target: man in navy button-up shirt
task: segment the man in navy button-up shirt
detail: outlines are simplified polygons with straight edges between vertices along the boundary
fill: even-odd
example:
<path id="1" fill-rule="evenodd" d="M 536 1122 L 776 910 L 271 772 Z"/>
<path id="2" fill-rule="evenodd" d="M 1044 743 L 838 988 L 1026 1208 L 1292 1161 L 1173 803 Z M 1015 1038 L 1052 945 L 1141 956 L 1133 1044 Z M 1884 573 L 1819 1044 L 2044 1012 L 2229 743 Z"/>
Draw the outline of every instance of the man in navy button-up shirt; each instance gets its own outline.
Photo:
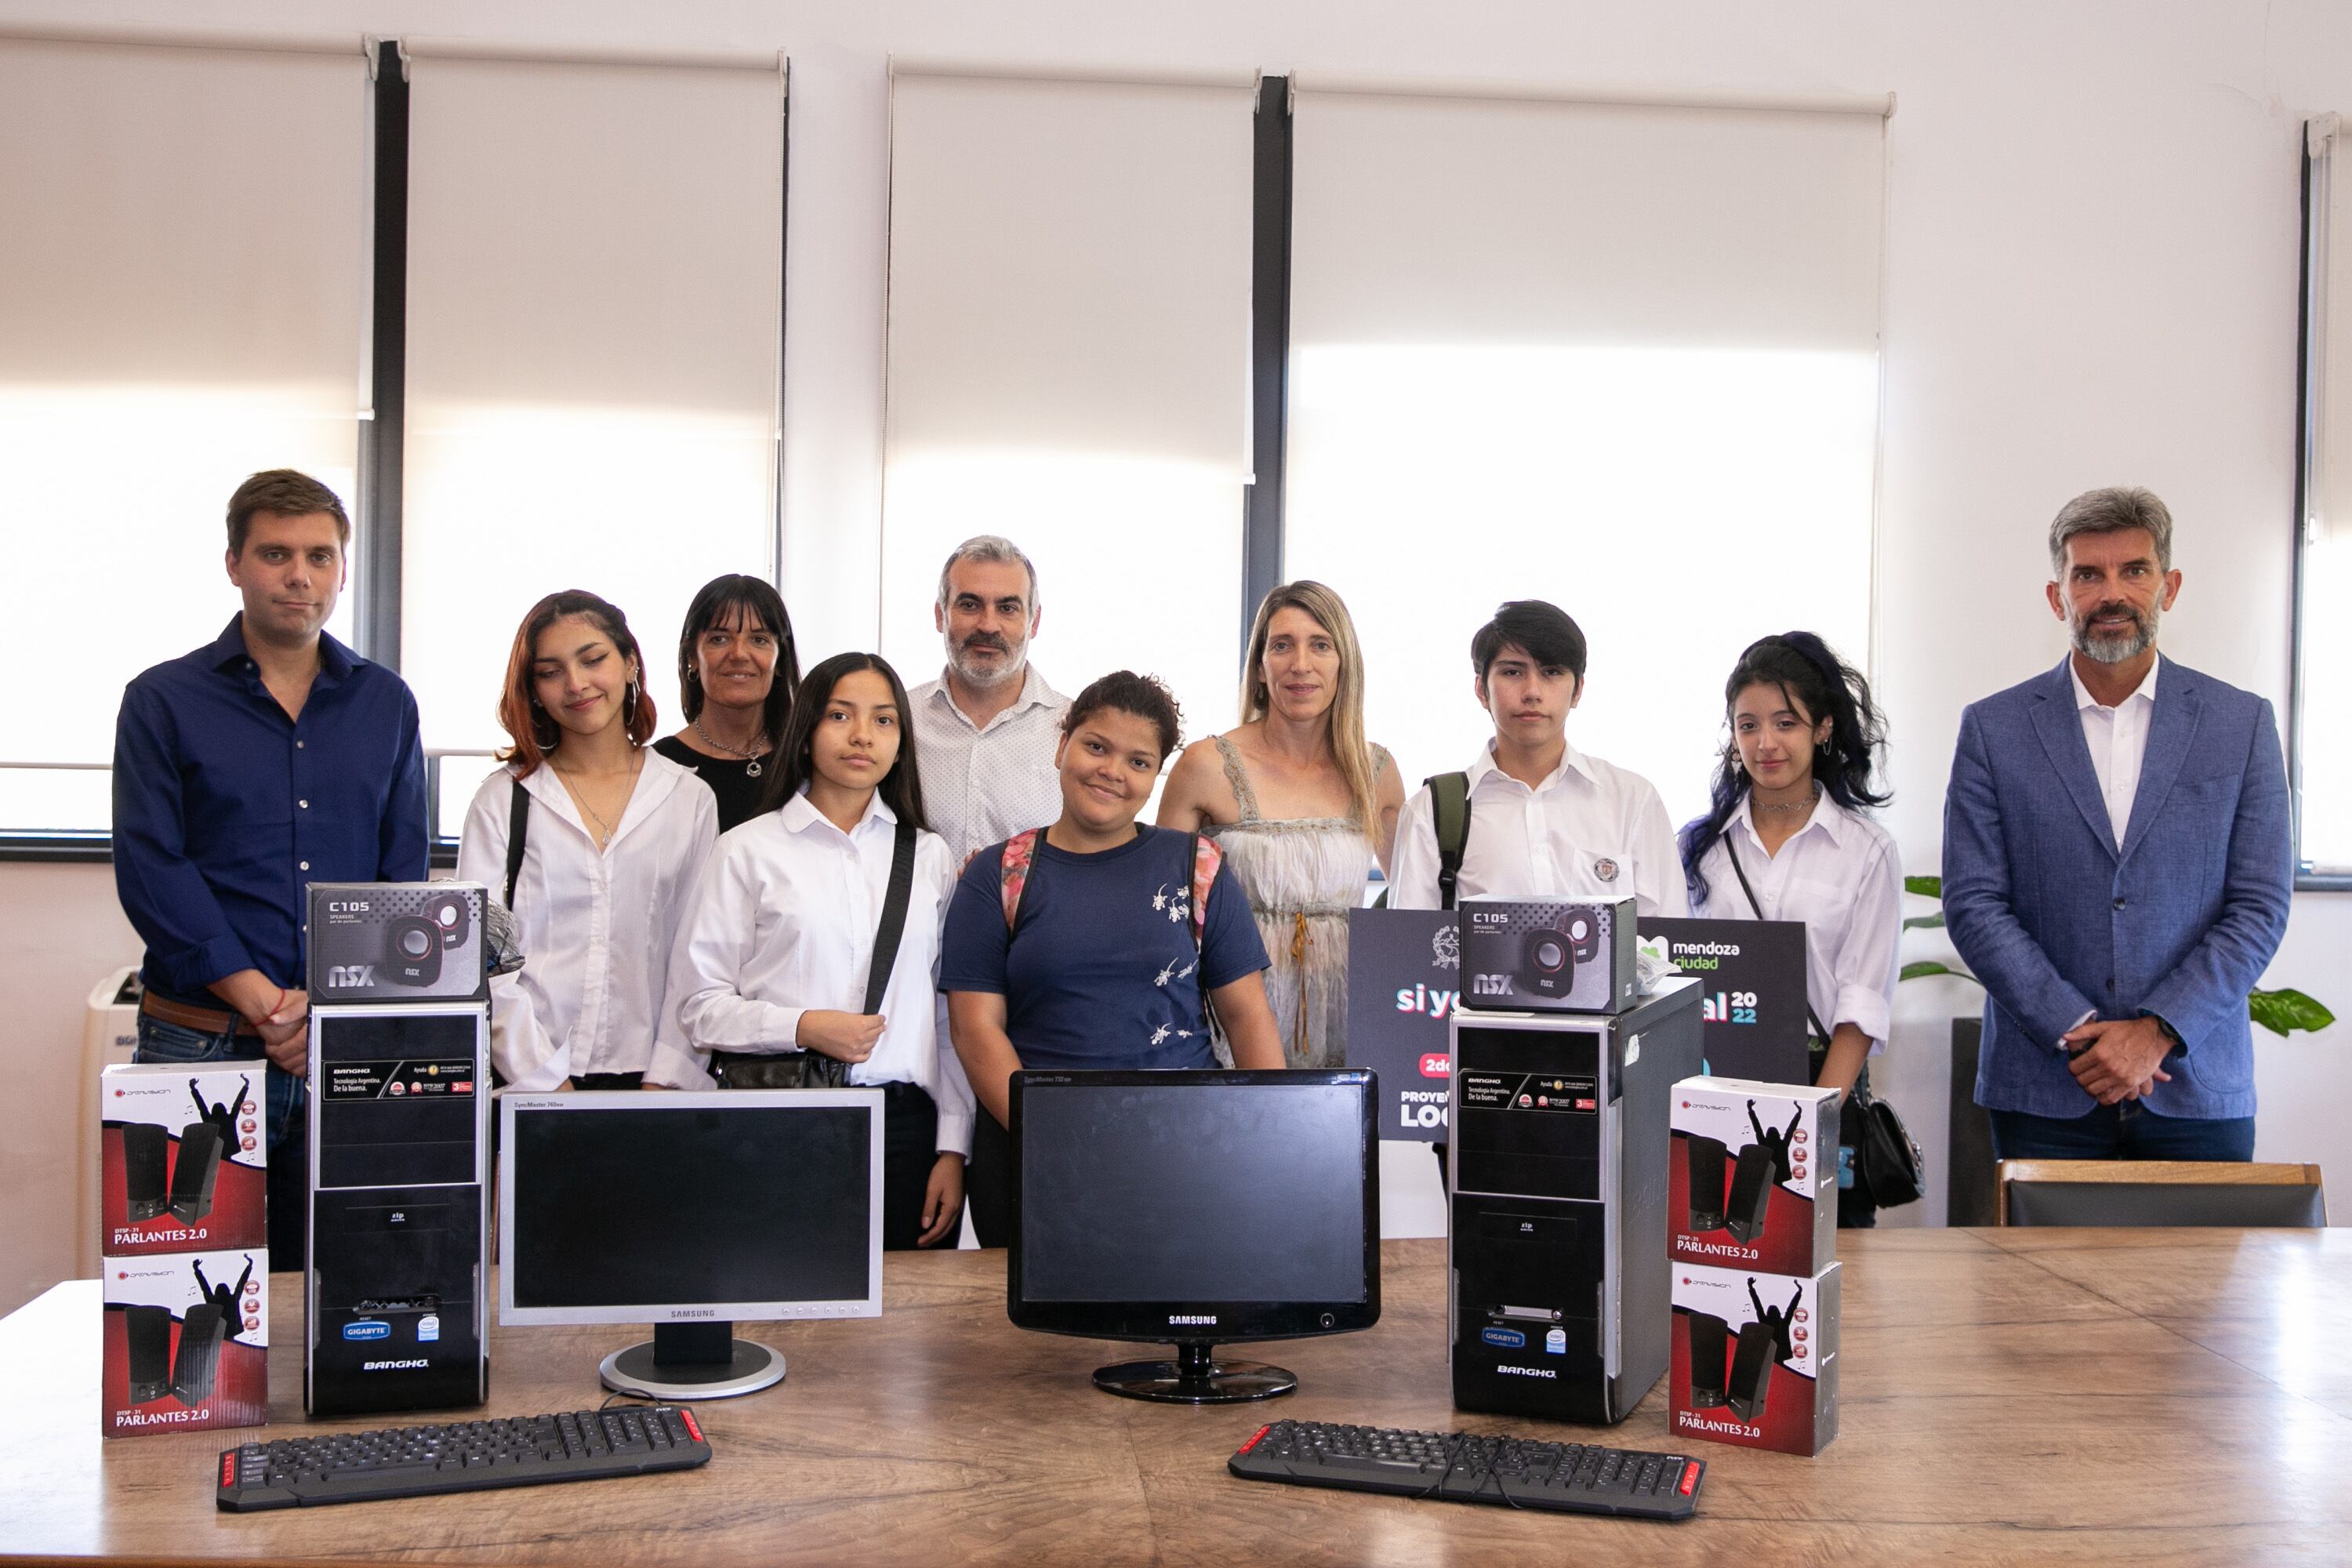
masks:
<path id="1" fill-rule="evenodd" d="M 306 906 L 310 881 L 423 881 L 428 871 L 423 761 L 415 699 L 396 673 L 360 658 L 322 631 L 345 580 L 349 520 L 331 490 L 290 469 L 253 475 L 230 500 L 226 568 L 245 604 L 214 644 L 144 671 L 128 686 L 120 712 L 113 770 L 114 868 L 123 910 L 145 942 L 138 1057 L 144 1062 L 268 1057 L 267 1127 L 272 1268 L 300 1267 L 306 1158 L 301 1089 L 307 1053 Z"/>

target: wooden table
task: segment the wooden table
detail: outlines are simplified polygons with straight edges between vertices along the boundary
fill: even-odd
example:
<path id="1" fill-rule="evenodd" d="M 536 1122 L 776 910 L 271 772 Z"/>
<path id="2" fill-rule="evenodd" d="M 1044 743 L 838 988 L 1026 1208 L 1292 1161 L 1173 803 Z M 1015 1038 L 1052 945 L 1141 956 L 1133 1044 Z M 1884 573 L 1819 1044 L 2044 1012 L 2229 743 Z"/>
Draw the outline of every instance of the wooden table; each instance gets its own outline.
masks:
<path id="1" fill-rule="evenodd" d="M 245 1516 L 217 1513 L 210 1483 L 215 1455 L 254 1431 L 99 1437 L 95 1284 L 65 1284 L 0 1322 L 6 1446 L 0 1453 L 0 1552 L 157 1562 L 268 1556 L 279 1562 L 682 1563 L 1049 1562 L 1478 1563 L 1635 1561 L 1745 1568 L 1771 1563 L 2346 1562 L 2352 1540 L 2352 1232 L 2004 1230 L 1846 1233 L 1843 1436 L 1816 1460 L 1713 1446 L 1699 1518 L 1677 1527 L 1319 1491 L 1234 1480 L 1224 1458 L 1269 1414 L 1445 1429 L 1516 1425 L 1451 1411 L 1444 1348 L 1442 1242 L 1384 1244 L 1385 1318 L 1374 1331 L 1257 1352 L 1300 1374 L 1299 1393 L 1268 1405 L 1198 1409 L 1150 1405 L 1096 1393 L 1088 1372 L 1132 1350 L 1020 1331 L 1004 1321 L 1002 1253 L 889 1256 L 880 1321 L 746 1327 L 786 1350 L 791 1376 L 769 1393 L 701 1407 L 717 1455 L 707 1469 L 678 1475 Z M 642 1334 L 610 1329 L 531 1329 L 496 1333 L 490 1415 L 593 1405 L 599 1355 Z M 272 1373 L 278 1435 L 299 1424 L 299 1279 L 274 1281 Z M 1610 1436 L 1629 1447 L 1668 1447 L 1661 1389 Z"/>

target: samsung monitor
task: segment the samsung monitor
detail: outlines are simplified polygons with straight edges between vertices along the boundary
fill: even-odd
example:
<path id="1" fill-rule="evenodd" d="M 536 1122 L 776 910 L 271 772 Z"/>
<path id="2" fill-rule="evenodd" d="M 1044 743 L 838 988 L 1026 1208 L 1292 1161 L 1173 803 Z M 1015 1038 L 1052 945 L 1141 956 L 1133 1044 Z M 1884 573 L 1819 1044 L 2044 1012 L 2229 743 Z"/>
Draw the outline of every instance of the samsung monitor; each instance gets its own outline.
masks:
<path id="1" fill-rule="evenodd" d="M 670 1400 L 723 1397 L 765 1388 L 784 1377 L 784 1358 L 771 1346 L 733 1337 L 735 1321 L 873 1317 L 881 1311 L 882 1091 L 874 1088 L 814 1090 L 507 1094 L 499 1098 L 499 1322 L 512 1325 L 653 1323 L 656 1336 L 604 1357 L 601 1380 L 614 1391 Z"/>
<path id="2" fill-rule="evenodd" d="M 1173 1342 L 1177 1359 L 1107 1365 L 1094 1374 L 1097 1386 L 1129 1397 L 1200 1404 L 1265 1398 L 1291 1391 L 1297 1379 L 1283 1368 L 1215 1359 L 1216 1344 L 1346 1332 L 1372 1327 L 1380 1316 L 1375 1079 L 1371 1071 L 1016 1072 L 1013 1077 L 1013 1220 L 1008 1266 L 1008 1315 L 1020 1327 L 1097 1339 Z"/>

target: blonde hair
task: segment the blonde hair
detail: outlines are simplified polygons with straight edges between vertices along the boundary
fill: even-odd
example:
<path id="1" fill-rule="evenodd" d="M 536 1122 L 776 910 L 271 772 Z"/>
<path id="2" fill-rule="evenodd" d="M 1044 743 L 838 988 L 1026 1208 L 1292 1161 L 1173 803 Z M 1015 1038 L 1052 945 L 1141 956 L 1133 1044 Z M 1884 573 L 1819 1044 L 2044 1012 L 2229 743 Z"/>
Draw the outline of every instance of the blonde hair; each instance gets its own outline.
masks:
<path id="1" fill-rule="evenodd" d="M 1242 721 L 1245 724 L 1265 718 L 1270 710 L 1270 693 L 1262 670 L 1272 616 L 1282 608 L 1297 608 L 1331 636 L 1339 655 L 1339 684 L 1329 711 L 1328 742 L 1351 800 L 1350 818 L 1370 829 L 1377 820 L 1376 769 L 1365 731 L 1363 661 L 1351 617 L 1338 593 L 1313 580 L 1300 580 L 1277 586 L 1265 596 L 1255 616 L 1243 677 L 1241 699 Z"/>

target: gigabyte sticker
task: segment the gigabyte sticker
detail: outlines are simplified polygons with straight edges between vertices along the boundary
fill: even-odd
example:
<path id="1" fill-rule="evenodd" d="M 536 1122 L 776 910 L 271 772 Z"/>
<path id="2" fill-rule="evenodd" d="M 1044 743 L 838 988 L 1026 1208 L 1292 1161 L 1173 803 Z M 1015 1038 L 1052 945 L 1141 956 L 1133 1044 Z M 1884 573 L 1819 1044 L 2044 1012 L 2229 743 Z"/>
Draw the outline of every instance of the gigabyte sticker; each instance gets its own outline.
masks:
<path id="1" fill-rule="evenodd" d="M 377 1320 L 353 1321 L 343 1326 L 342 1336 L 348 1341 L 375 1341 L 389 1338 L 390 1326 L 387 1321 Z"/>

